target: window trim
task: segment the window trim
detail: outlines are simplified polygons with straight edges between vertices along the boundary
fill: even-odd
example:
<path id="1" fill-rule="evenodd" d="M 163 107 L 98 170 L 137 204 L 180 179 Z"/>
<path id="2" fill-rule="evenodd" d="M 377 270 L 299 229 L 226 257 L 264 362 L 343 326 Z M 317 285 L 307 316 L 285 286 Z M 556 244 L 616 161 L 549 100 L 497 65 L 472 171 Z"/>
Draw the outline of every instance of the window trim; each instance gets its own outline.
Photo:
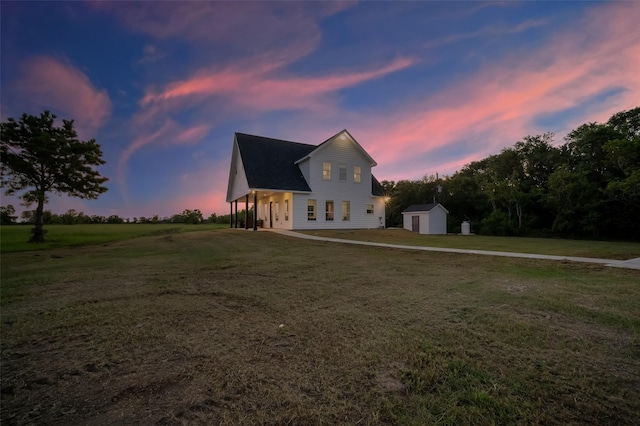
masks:
<path id="1" fill-rule="evenodd" d="M 339 167 L 339 181 L 342 182 L 346 182 L 347 180 L 347 168 L 346 164 L 340 164 Z"/>
<path id="2" fill-rule="evenodd" d="M 325 221 L 334 221 L 335 213 L 335 205 L 333 200 L 326 200 L 325 203 Z M 329 206 L 331 206 L 331 209 L 329 209 Z"/>
<path id="3" fill-rule="evenodd" d="M 332 166 L 331 162 L 323 162 L 323 166 L 322 173 L 323 180 L 330 181 L 331 179 L 331 172 Z"/>
<path id="4" fill-rule="evenodd" d="M 350 221 L 350 201 L 346 200 L 342 200 L 342 220 L 345 221 Z"/>
<path id="5" fill-rule="evenodd" d="M 316 221 L 317 217 L 317 200 L 313 199 L 308 199 L 307 206 L 307 220 L 310 221 Z"/>
<path id="6" fill-rule="evenodd" d="M 354 179 L 354 183 L 361 183 L 362 179 L 362 170 L 361 166 L 356 165 L 355 167 L 354 165 L 354 171 L 353 175 Z"/>

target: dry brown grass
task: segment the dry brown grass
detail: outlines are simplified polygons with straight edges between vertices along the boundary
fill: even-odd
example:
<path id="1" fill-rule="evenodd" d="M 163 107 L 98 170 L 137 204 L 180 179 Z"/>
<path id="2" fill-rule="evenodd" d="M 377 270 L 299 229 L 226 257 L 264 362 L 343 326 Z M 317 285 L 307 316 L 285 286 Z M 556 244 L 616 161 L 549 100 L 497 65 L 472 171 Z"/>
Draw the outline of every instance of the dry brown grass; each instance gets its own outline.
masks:
<path id="1" fill-rule="evenodd" d="M 407 251 L 303 241 L 269 233 L 226 230 L 151 237 L 91 247 L 10 254 L 2 256 L 2 424 L 348 424 L 633 423 L 640 413 L 640 273 L 588 265 Z"/>

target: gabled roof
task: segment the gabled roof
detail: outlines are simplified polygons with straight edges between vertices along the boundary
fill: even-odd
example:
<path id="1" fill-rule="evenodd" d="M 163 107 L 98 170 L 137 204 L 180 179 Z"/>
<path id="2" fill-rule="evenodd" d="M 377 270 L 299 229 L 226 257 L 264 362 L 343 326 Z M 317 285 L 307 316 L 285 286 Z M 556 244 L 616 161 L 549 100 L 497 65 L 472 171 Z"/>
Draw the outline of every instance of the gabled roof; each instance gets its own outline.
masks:
<path id="1" fill-rule="evenodd" d="M 356 147 L 367 160 L 371 167 L 378 165 L 373 159 L 347 130 L 343 128 L 343 130 L 332 136 L 323 142 L 319 145 L 314 147 L 314 149 L 306 155 L 297 160 L 296 163 L 300 163 L 305 160 L 311 157 L 320 151 L 331 141 L 338 137 L 342 137 L 342 139 L 346 139 L 344 138 L 349 137 Z"/>
<path id="2" fill-rule="evenodd" d="M 236 132 L 235 136 L 244 167 L 249 187 L 265 189 L 303 191 L 312 191 L 295 161 L 307 155 L 316 148 L 316 146 L 294 142 L 251 135 Z"/>
<path id="3" fill-rule="evenodd" d="M 240 133 L 234 133 L 249 188 L 290 191 L 299 191 L 310 192 L 311 190 L 298 165 L 302 160 L 309 158 L 309 154 L 318 150 L 319 146 Z M 386 196 L 384 189 L 377 179 L 372 174 L 371 179 L 371 190 L 373 196 Z M 358 148 L 363 151 L 367 159 L 371 158 L 357 142 L 344 130 L 322 143 L 324 144 L 344 132 L 353 140 Z"/>
<path id="4" fill-rule="evenodd" d="M 442 207 L 448 214 L 448 210 L 443 206 L 439 203 L 430 203 L 428 204 L 412 205 L 403 210 L 402 213 L 417 212 L 426 212 L 430 211 L 436 207 L 438 206 Z"/>

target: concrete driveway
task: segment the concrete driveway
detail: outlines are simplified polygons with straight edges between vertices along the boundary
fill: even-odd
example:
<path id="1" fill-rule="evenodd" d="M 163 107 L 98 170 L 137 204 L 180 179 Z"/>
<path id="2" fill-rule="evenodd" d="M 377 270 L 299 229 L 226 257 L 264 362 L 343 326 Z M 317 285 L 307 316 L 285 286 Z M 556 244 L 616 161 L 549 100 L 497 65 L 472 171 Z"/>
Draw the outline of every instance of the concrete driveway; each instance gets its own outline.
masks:
<path id="1" fill-rule="evenodd" d="M 534 254 L 508 252 L 461 249 L 402 245 L 371 242 L 314 236 L 293 231 L 278 229 L 268 229 L 269 231 L 293 237 L 311 240 L 331 242 L 347 244 L 371 246 L 412 250 L 443 252 L 495 256 L 523 258 L 534 259 L 577 262 L 583 263 L 600 264 L 606 266 L 620 268 L 640 270 L 640 258 L 631 259 L 623 261 L 619 260 L 595 258 L 565 256 Z"/>

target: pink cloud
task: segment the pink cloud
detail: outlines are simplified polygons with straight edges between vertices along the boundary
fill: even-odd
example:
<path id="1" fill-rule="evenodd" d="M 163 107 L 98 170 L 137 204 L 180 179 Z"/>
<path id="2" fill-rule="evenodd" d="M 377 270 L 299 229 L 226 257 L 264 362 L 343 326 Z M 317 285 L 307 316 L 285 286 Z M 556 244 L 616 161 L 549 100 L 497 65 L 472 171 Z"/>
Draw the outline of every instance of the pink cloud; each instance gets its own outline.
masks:
<path id="1" fill-rule="evenodd" d="M 28 104 L 31 108 L 48 109 L 65 119 L 74 119 L 76 128 L 81 138 L 89 138 L 94 137 L 96 130 L 104 124 L 110 115 L 111 104 L 107 91 L 97 89 L 91 82 L 87 75 L 69 63 L 45 56 L 37 56 L 24 64 L 22 77 L 15 86 L 15 90 L 19 91 L 22 102 Z"/>
<path id="2" fill-rule="evenodd" d="M 275 67 L 269 66 L 248 67 L 246 71 L 240 68 L 233 68 L 216 72 L 199 72 L 193 77 L 182 81 L 172 82 L 159 92 L 149 91 L 140 102 L 144 106 L 159 102 L 164 102 L 175 103 L 175 107 L 179 107 L 186 103 L 193 102 L 193 98 L 200 101 L 203 97 L 218 95 L 223 96 L 232 103 L 247 108 L 266 111 L 281 109 L 311 108 L 326 95 L 333 94 L 339 90 L 357 85 L 366 81 L 376 79 L 411 66 L 415 61 L 408 58 L 399 58 L 388 65 L 372 70 L 339 73 L 321 77 L 281 77 L 271 76 L 263 71 L 270 71 Z"/>
<path id="3" fill-rule="evenodd" d="M 473 76 L 443 90 L 426 100 L 412 103 L 384 117 L 359 117 L 360 121 L 352 130 L 356 138 L 367 142 L 367 148 L 375 159 L 387 169 L 399 170 L 408 179 L 409 169 L 417 179 L 429 170 L 438 168 L 441 172 L 452 173 L 457 162 L 450 162 L 447 166 L 423 160 L 438 149 L 465 142 L 474 153 L 468 160 L 473 161 L 498 152 L 503 147 L 512 145 L 526 135 L 552 131 L 558 133 L 565 132 L 587 121 L 606 121 L 612 113 L 637 106 L 640 94 L 640 30 L 637 24 L 640 10 L 637 5 L 626 3 L 608 4 L 593 11 L 584 20 L 579 28 L 570 28 L 556 37 L 551 43 L 525 55 L 515 54 L 494 65 L 489 65 Z M 566 129 L 541 128 L 534 123 L 539 115 L 559 114 L 573 108 L 584 108 L 593 104 Z M 618 92 L 600 103 L 586 102 L 608 92 Z M 599 28 L 596 34 L 586 29 Z"/>

